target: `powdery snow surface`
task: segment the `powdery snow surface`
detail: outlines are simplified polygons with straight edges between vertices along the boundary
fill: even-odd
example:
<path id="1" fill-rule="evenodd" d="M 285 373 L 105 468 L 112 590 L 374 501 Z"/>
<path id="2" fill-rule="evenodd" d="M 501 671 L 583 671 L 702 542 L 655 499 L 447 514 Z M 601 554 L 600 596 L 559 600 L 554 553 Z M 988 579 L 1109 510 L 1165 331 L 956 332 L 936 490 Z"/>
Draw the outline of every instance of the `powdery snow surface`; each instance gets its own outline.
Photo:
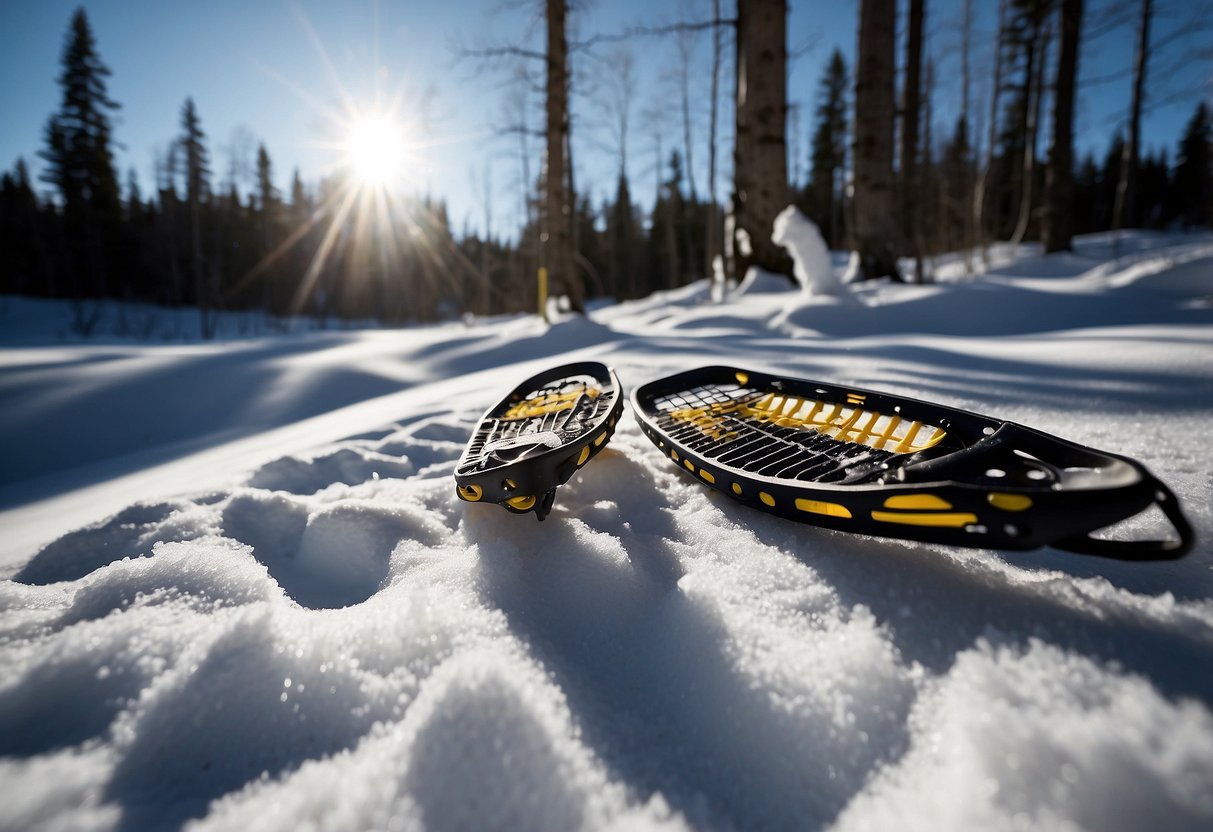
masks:
<path id="1" fill-rule="evenodd" d="M 0 829 L 1020 829 L 1209 829 L 1213 823 L 1213 387 L 1213 237 L 1127 237 L 1114 261 L 1109 237 L 1087 238 L 1065 258 L 998 250 L 988 275 L 965 279 L 962 259 L 940 265 L 946 284 L 852 286 L 853 302 L 760 290 L 711 306 L 703 284 L 544 327 L 522 317 L 411 330 L 296 334 L 203 344 L 40 340 L 28 320 L 59 311 L 8 298 L 0 327 L 26 320 L 0 354 L 0 570 L 0 781 Z M 521 379 L 552 363 L 591 357 L 613 365 L 629 389 L 669 371 L 725 362 L 904 393 L 1001 416 L 1140 459 L 1177 492 L 1200 538 L 1183 562 L 1133 565 L 1042 550 L 1025 553 L 954 549 L 829 532 L 756 513 L 694 483 L 653 448 L 626 414 L 610 446 L 561 490 L 547 522 L 457 500 L 450 473 L 480 412 Z M 1162 519 L 1148 514 L 1127 524 L 1126 534 L 1161 532 Z"/>

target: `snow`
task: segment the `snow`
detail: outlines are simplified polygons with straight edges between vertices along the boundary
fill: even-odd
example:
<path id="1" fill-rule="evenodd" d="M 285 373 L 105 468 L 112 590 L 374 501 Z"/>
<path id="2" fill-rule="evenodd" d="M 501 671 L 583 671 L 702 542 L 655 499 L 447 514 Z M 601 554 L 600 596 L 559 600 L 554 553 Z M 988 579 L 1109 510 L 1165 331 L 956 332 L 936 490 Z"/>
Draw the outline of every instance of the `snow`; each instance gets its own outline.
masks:
<path id="1" fill-rule="evenodd" d="M 250 321 L 213 344 L 190 339 L 186 328 L 142 341 L 105 320 L 93 341 L 68 335 L 66 306 L 7 297 L 0 318 L 0 665 L 0 829 L 570 829 L 967 828 L 1208 829 L 1213 819 L 1213 489 L 1213 236 L 1124 235 L 1082 238 L 1071 256 L 998 246 L 982 274 L 967 274 L 961 254 L 932 264 L 940 283 L 912 287 L 881 281 L 847 286 L 845 301 L 757 277 L 716 304 L 706 282 L 544 325 L 532 315 L 399 330 L 294 331 L 274 334 Z M 696 484 L 655 451 L 626 414 L 608 448 L 561 490 L 546 522 L 456 500 L 450 473 L 480 412 L 521 379 L 553 363 L 584 359 L 612 364 L 628 389 L 676 370 L 722 362 L 890 390 L 1012 419 L 1141 460 L 1177 493 L 1199 536 L 1183 561 L 1136 565 L 1060 553 L 956 549 L 831 532 L 756 513 Z M 1163 518 L 1149 513 L 1124 524 L 1123 534 L 1159 534 Z"/>
<path id="2" fill-rule="evenodd" d="M 795 276 L 804 291 L 812 294 L 838 296 L 843 294 L 842 283 L 832 266 L 829 252 L 817 226 L 794 206 L 789 206 L 776 217 L 773 227 L 772 242 L 785 248 L 793 259 Z"/>

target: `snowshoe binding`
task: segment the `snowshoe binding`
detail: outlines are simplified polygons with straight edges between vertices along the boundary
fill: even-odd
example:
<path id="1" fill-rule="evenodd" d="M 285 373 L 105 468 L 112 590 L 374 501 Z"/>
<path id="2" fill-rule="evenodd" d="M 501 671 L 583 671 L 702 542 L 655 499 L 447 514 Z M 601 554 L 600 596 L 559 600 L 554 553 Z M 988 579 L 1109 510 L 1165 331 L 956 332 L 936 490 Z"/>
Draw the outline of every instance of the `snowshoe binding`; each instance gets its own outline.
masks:
<path id="1" fill-rule="evenodd" d="M 726 367 L 705 367 L 656 380 L 633 391 L 632 404 L 643 433 L 685 473 L 751 507 L 789 519 L 838 530 L 953 545 L 1021 550 L 1043 546 L 1125 560 L 1159 560 L 1179 558 L 1192 546 L 1192 531 L 1172 493 L 1136 460 L 1085 447 L 1028 427 L 949 407 L 862 389 Z M 1156 503 L 1176 530 L 1179 539 L 1135 541 L 1092 537 L 1091 533 L 1141 512 Z"/>
<path id="2" fill-rule="evenodd" d="M 494 502 L 514 513 L 534 512 L 541 522 L 552 508 L 556 489 L 604 448 L 612 436 L 623 407 L 623 389 L 615 373 L 599 362 L 581 362 L 553 368 L 527 379 L 483 415 L 454 471 L 458 497 L 468 502 Z"/>

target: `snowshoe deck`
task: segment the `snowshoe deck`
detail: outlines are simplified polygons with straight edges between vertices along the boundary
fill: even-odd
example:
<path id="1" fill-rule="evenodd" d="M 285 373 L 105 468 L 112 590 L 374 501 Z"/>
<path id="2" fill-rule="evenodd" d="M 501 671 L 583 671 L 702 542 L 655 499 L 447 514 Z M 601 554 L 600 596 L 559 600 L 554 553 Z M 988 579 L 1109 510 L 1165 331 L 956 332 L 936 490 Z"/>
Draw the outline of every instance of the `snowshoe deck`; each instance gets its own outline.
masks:
<path id="1" fill-rule="evenodd" d="M 1021 425 L 949 407 L 873 391 L 725 367 L 705 367 L 656 380 L 633 391 L 632 404 L 644 434 L 677 465 L 700 482 L 754 508 L 786 518 L 839 530 L 964 546 L 1028 549 L 1048 545 L 1066 550 L 1121 559 L 1148 560 L 1179 558 L 1191 547 L 1192 532 L 1171 492 L 1135 460 L 1085 447 Z M 1128 541 L 1091 537 L 1090 533 L 1137 514 L 1156 502 L 1178 532 L 1178 540 Z"/>
<path id="2" fill-rule="evenodd" d="M 494 502 L 515 513 L 535 512 L 539 520 L 544 520 L 554 503 L 555 490 L 605 447 L 614 431 L 623 406 L 623 392 L 617 376 L 600 362 L 582 362 L 552 368 L 521 383 L 481 418 L 455 470 L 458 497 L 468 502 Z"/>

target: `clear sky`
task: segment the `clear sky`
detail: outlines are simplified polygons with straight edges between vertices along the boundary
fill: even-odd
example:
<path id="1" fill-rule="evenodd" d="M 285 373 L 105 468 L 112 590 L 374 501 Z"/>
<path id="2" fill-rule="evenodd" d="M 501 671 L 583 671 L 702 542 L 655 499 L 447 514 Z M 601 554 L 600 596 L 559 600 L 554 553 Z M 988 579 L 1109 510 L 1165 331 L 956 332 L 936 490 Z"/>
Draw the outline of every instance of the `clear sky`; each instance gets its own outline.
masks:
<path id="1" fill-rule="evenodd" d="M 457 60 L 459 48 L 506 42 L 542 49 L 542 21 L 519 3 L 494 0 L 299 2 L 280 0 L 212 0 L 203 4 L 158 0 L 87 0 L 86 7 L 103 60 L 110 66 L 109 95 L 122 104 L 115 127 L 121 178 L 134 167 L 144 194 L 154 190 L 155 162 L 179 131 L 179 113 L 186 95 L 193 97 L 209 140 L 216 182 L 251 183 L 250 163 L 258 141 L 264 141 L 274 162 L 276 185 L 285 191 L 294 167 L 310 185 L 338 165 L 352 112 L 369 113 L 395 100 L 417 143 L 410 160 L 412 188 L 448 199 L 452 224 L 483 227 L 486 201 L 498 231 L 518 221 L 519 141 L 496 130 L 510 121 L 510 67 Z M 57 78 L 67 26 L 77 2 L 58 0 L 4 0 L 0 8 L 0 169 L 10 169 L 20 155 L 37 173 L 45 119 L 60 104 Z M 630 121 L 628 170 L 635 200 L 647 206 L 655 190 L 656 143 L 663 142 L 663 156 L 682 142 L 674 70 L 677 50 L 672 38 L 632 41 L 638 77 Z M 851 60 L 856 40 L 856 2 L 793 2 L 789 18 L 789 93 L 797 123 L 789 132 L 798 158 L 806 159 L 811 114 L 821 68 L 835 45 Z M 574 103 L 574 147 L 579 181 L 599 202 L 613 187 L 618 165 L 608 117 L 598 104 L 608 96 L 595 79 L 611 77 L 619 61 L 617 46 L 605 45 L 575 59 L 580 94 Z M 1188 43 L 1171 42 L 1155 56 L 1151 89 L 1176 101 L 1149 114 L 1144 122 L 1146 147 L 1173 147 L 1197 100 L 1211 96 L 1209 64 L 1184 60 Z M 601 0 L 575 4 L 573 40 L 628 28 L 710 17 L 710 0 Z M 938 60 L 937 130 L 952 122 L 959 97 L 960 0 L 928 0 L 928 49 Z M 1101 155 L 1128 107 L 1128 77 L 1082 87 L 1077 118 L 1077 144 Z M 1087 82 L 1128 69 L 1132 58 L 1132 28 L 1124 25 L 1086 44 L 1080 74 Z M 974 61 L 974 108 L 987 106 L 996 2 L 973 0 L 978 14 Z M 698 38 L 692 83 L 697 121 L 707 121 L 709 37 Z M 1194 4 L 1161 0 L 1156 39 L 1186 24 Z M 1088 0 L 1087 25 L 1095 31 L 1124 0 Z M 706 131 L 700 132 L 695 168 L 700 193 L 706 191 Z M 721 93 L 732 94 L 731 75 L 724 76 Z M 530 127 L 541 125 L 535 97 Z M 730 157 L 724 144 L 721 163 L 727 173 Z M 807 176 L 804 160 L 792 165 Z"/>

